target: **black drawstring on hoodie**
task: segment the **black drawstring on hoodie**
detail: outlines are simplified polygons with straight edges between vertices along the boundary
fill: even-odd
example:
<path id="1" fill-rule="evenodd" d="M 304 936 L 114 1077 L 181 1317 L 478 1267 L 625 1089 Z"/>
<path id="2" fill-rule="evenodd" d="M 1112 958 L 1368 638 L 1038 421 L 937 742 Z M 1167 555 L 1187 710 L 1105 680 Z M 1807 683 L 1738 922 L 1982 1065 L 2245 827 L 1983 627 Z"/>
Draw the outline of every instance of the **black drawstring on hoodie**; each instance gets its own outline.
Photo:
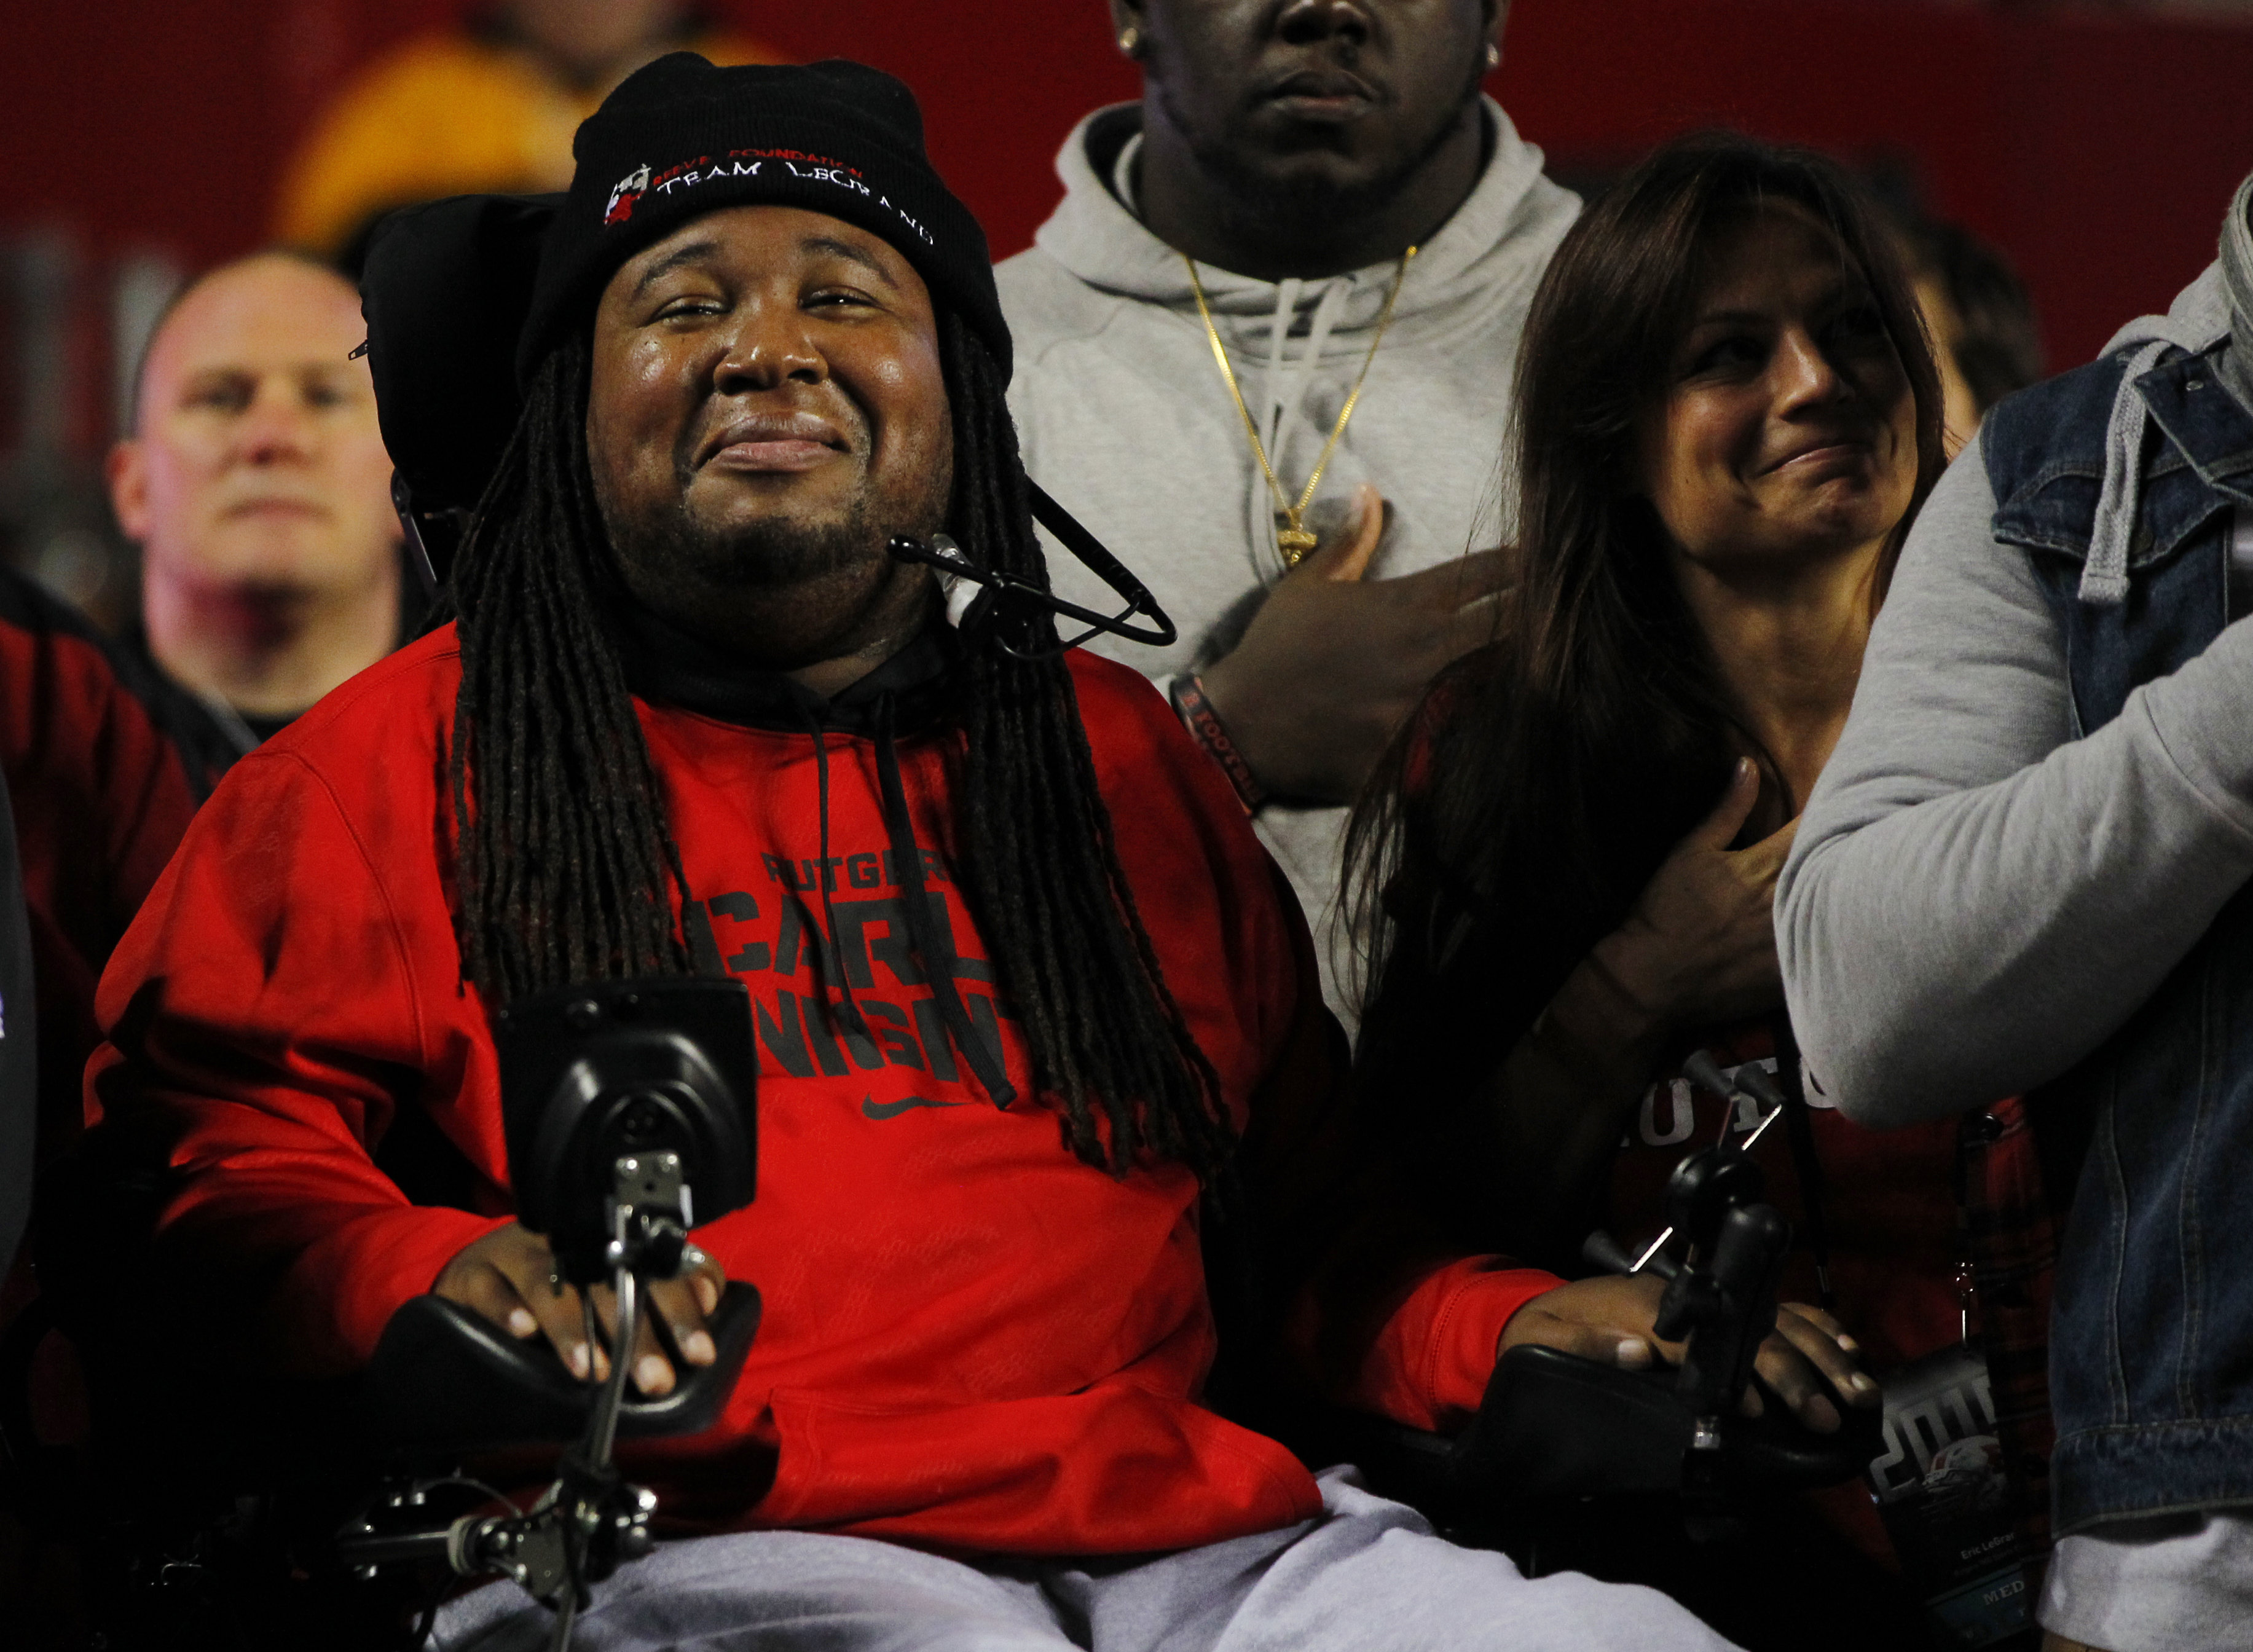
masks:
<path id="1" fill-rule="evenodd" d="M 991 1047 L 969 1018 L 949 967 L 952 953 L 940 946 L 924 878 L 921 850 L 915 837 L 898 764 L 893 729 L 893 698 L 888 691 L 879 698 L 876 711 L 876 756 L 883 816 L 902 891 L 910 944 L 931 985 L 942 1017 L 981 1085 L 1000 1109 L 1007 1109 L 1016 1097 L 1000 1051 Z"/>
<path id="2" fill-rule="evenodd" d="M 980 1086 L 1003 1109 L 1016 1099 L 999 1045 L 982 1035 L 966 1010 L 951 968 L 955 955 L 935 914 L 902 784 L 896 747 L 896 714 L 903 699 L 910 719 L 919 719 L 945 695 L 959 644 L 947 627 L 934 627 L 833 702 L 778 673 L 746 670 L 725 652 L 678 631 L 637 605 L 623 614 L 631 645 L 625 652 L 629 684 L 642 696 L 745 726 L 785 730 L 795 725 L 813 735 L 817 767 L 820 819 L 820 920 L 815 921 L 800 890 L 789 892 L 805 928 L 820 935 L 818 975 L 838 986 L 842 1003 L 822 1002 L 853 1041 L 873 1049 L 875 1042 L 855 998 L 837 939 L 831 863 L 830 775 L 826 735 L 832 725 L 874 736 L 886 835 L 897 873 L 909 944 L 931 985 L 943 1024 Z"/>
<path id="3" fill-rule="evenodd" d="M 820 957 L 825 973 L 833 969 L 843 1000 L 839 1016 L 847 1032 L 873 1046 L 875 1042 L 854 998 L 849 976 L 843 966 L 834 911 L 833 884 L 828 852 L 830 839 L 829 770 L 823 724 L 820 717 L 808 707 L 804 714 L 813 739 L 817 763 L 820 862 L 817 875 L 822 909 L 820 932 L 827 942 Z"/>
<path id="4" fill-rule="evenodd" d="M 1001 1053 L 987 1042 L 970 1019 L 952 973 L 952 950 L 942 946 L 931 909 L 922 857 L 907 807 L 896 748 L 892 694 L 887 689 L 876 701 L 875 741 L 881 798 L 889 847 L 897 871 L 910 944 L 932 990 L 942 1020 L 981 1086 L 999 1108 L 1007 1109 L 1017 1097 Z M 834 967 L 842 999 L 838 1015 L 852 1035 L 874 1042 L 856 1001 L 837 939 L 829 866 L 830 787 L 824 723 L 812 706 L 800 706 L 814 742 L 818 779 L 822 928 L 828 940 L 823 957 L 825 970 Z"/>

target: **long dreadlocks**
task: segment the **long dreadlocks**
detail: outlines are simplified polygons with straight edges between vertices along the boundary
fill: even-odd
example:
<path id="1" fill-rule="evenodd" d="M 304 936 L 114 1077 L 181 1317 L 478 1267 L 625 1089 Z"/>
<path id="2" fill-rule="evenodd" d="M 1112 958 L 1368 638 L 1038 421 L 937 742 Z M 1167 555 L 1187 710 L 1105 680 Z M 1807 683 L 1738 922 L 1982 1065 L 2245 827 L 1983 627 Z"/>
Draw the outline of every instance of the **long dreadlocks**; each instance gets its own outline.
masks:
<path id="1" fill-rule="evenodd" d="M 533 379 L 514 435 L 480 504 L 453 575 L 462 666 L 450 770 L 459 840 L 460 940 L 464 972 L 495 1009 L 514 998 L 582 980 L 691 972 L 671 895 L 687 887 L 617 648 L 597 608 L 617 589 L 584 442 L 589 352 L 575 331 L 551 351 Z M 1120 868 L 1068 669 L 1061 659 L 1026 660 L 980 649 L 960 669 L 956 700 L 968 750 L 957 782 L 966 816 L 964 882 L 1028 1038 L 1040 1087 L 1061 1098 L 1064 1143 L 1082 1161 L 1122 1175 L 1142 1151 L 1180 1161 L 1210 1183 L 1232 1144 L 1215 1075 L 1169 992 Z M 955 481 L 949 532 L 973 559 L 1047 588 L 1000 367 L 980 338 L 952 312 L 941 312 L 941 352 L 952 415 Z"/>

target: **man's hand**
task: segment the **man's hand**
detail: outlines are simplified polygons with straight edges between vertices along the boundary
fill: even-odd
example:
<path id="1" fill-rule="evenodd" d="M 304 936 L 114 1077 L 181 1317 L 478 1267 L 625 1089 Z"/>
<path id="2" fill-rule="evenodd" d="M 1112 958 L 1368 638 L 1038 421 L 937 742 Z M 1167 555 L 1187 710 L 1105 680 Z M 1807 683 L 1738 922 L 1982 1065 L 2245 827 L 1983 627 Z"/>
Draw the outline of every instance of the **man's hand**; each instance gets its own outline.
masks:
<path id="1" fill-rule="evenodd" d="M 1507 553 L 1487 550 L 1402 578 L 1364 582 L 1363 575 L 1382 535 L 1385 507 L 1373 486 L 1361 486 L 1345 532 L 1308 555 L 1274 586 L 1233 652 L 1200 673 L 1207 697 L 1261 784 L 1278 797 L 1335 803 L 1352 798 L 1437 672 L 1494 634 L 1493 598 L 1509 582 Z"/>
<path id="2" fill-rule="evenodd" d="M 1527 1302 L 1507 1322 L 1497 1348 L 1497 1356 L 1519 1344 L 1538 1344 L 1632 1370 L 1680 1359 L 1682 1345 L 1659 1342 L 1652 1329 L 1664 1286 L 1654 1277 L 1589 1279 L 1560 1286 Z M 1833 1318 L 1811 1306 L 1787 1303 L 1779 1308 L 1777 1328 L 1762 1343 L 1754 1367 L 1759 1383 L 1782 1401 L 1803 1425 L 1817 1432 L 1835 1432 L 1842 1424 L 1836 1400 L 1866 1410 L 1881 1403 L 1879 1385 L 1857 1364 L 1858 1346 Z M 1765 1408 L 1758 1389 L 1747 1389 L 1740 1407 L 1747 1416 L 1758 1417 Z"/>
<path id="3" fill-rule="evenodd" d="M 1773 1008 L 1782 1000 L 1782 988 L 1773 919 L 1774 887 L 1796 836 L 1796 820 L 1741 851 L 1729 848 L 1758 800 L 1761 776 L 1750 759 L 1740 759 L 1719 805 L 1671 854 L 1646 887 L 1628 922 L 1595 948 L 1595 958 L 1650 1017 L 1652 1036 L 1679 1028 L 1733 1021 Z"/>
<path id="4" fill-rule="evenodd" d="M 545 1239 L 513 1222 L 471 1244 L 452 1258 L 434 1285 L 434 1293 L 471 1309 L 524 1342 L 542 1335 L 574 1376 L 583 1381 L 604 1381 L 610 1365 L 603 1346 L 587 1342 L 581 1294 L 556 1276 L 553 1255 Z M 726 1280 L 718 1265 L 700 1251 L 680 1278 L 651 1284 L 637 1343 L 631 1380 L 642 1395 L 655 1397 L 672 1391 L 676 1375 L 655 1330 L 653 1320 L 663 1318 L 674 1349 L 691 1365 L 709 1365 L 717 1353 L 706 1321 L 717 1307 Z M 591 1294 L 606 1337 L 616 1339 L 617 1304 L 608 1286 L 596 1286 Z"/>

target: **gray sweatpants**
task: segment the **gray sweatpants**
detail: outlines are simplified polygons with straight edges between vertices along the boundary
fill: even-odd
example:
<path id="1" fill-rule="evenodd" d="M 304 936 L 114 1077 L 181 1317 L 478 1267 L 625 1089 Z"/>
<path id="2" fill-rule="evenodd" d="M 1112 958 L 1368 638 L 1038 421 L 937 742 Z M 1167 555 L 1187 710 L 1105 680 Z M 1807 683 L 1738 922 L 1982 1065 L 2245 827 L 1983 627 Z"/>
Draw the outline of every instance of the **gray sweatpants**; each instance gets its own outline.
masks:
<path id="1" fill-rule="evenodd" d="M 954 1561 L 872 1539 L 790 1532 L 728 1535 L 669 1543 L 598 1587 L 573 1637 L 575 1652 L 629 1652 L 685 1647 L 705 1652 L 1721 1652 L 1730 1645 L 1662 1594 L 1569 1574 L 1528 1581 L 1503 1554 L 1461 1548 L 1438 1537 L 1418 1513 L 1365 1491 L 1350 1467 L 1322 1474 L 1324 1515 L 1295 1526 L 1152 1558 Z M 464 1595 L 441 1612 L 435 1641 L 443 1652 L 530 1652 L 545 1646 L 553 1620 L 510 1584 Z"/>

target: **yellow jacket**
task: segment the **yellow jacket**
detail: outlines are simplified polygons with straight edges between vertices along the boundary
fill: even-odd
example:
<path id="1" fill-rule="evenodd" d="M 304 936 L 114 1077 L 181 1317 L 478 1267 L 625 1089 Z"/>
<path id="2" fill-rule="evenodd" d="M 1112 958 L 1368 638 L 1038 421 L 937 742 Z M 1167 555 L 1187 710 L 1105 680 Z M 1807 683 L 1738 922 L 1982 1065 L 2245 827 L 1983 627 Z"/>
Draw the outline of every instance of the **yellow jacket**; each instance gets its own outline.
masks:
<path id="1" fill-rule="evenodd" d="M 511 45 L 451 31 L 416 37 L 376 60 L 350 82 L 315 125 L 285 174 L 277 198 L 275 232 L 279 241 L 332 257 L 357 239 L 378 214 L 404 205 L 463 192 L 561 190 L 569 184 L 573 132 L 611 87 L 576 88 L 561 82 L 534 55 Z M 716 31 L 684 42 L 686 47 L 722 65 L 782 60 L 762 44 L 740 35 Z"/>

